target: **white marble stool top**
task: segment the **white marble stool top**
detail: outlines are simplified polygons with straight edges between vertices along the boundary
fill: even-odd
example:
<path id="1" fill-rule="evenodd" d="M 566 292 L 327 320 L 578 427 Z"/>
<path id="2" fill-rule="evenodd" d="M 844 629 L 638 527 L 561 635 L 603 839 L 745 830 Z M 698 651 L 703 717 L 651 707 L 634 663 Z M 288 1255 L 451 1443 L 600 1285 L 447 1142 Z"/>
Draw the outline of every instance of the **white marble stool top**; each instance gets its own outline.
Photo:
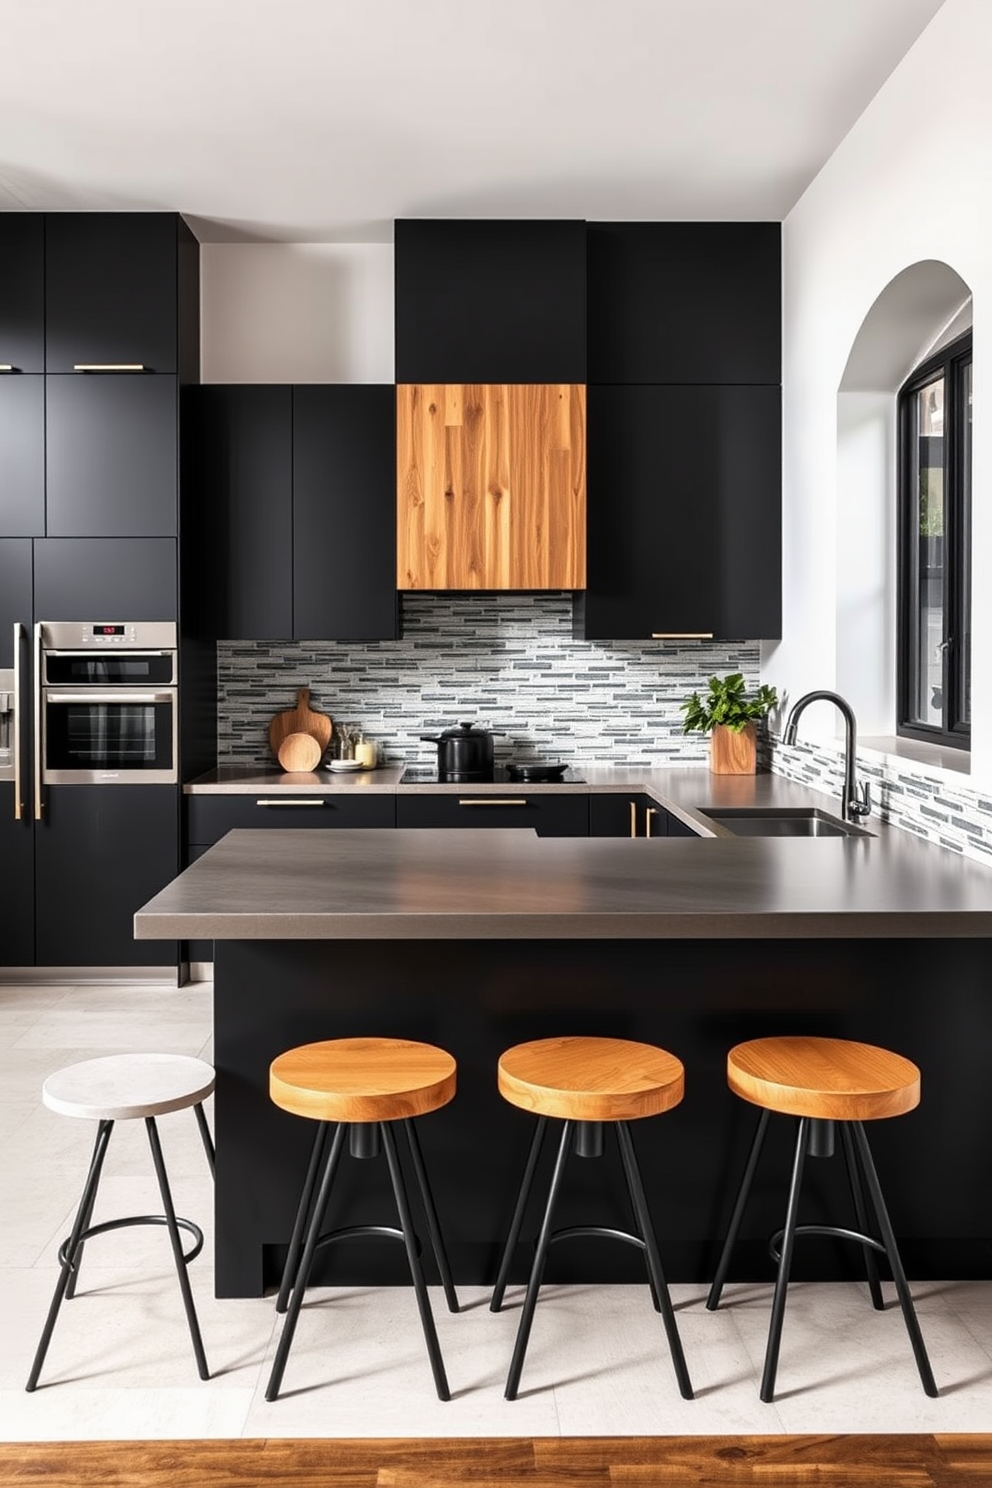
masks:
<path id="1" fill-rule="evenodd" d="M 150 1117 L 189 1107 L 204 1100 L 215 1088 L 215 1072 L 211 1065 L 197 1058 L 182 1055 L 151 1053 L 121 1053 L 80 1062 L 56 1071 L 45 1080 L 42 1093 L 43 1103 L 54 1112 L 76 1117 L 111 1120 Z"/>

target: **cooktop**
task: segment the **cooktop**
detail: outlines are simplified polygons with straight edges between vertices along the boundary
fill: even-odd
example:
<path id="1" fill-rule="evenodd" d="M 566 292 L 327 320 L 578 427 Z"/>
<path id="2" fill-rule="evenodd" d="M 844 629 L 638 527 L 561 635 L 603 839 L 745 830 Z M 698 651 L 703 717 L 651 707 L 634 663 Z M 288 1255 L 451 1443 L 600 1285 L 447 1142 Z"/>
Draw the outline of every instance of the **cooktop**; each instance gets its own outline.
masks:
<path id="1" fill-rule="evenodd" d="M 497 765 L 494 769 L 491 781 L 469 780 L 460 780 L 449 777 L 440 780 L 436 767 L 414 765 L 406 767 L 399 781 L 399 785 L 410 784 L 422 785 L 427 784 L 459 785 L 466 788 L 486 784 L 511 784 L 518 787 L 527 785 L 586 784 L 584 778 L 568 766 L 563 775 L 551 780 L 533 780 L 529 781 L 511 777 L 505 766 Z"/>

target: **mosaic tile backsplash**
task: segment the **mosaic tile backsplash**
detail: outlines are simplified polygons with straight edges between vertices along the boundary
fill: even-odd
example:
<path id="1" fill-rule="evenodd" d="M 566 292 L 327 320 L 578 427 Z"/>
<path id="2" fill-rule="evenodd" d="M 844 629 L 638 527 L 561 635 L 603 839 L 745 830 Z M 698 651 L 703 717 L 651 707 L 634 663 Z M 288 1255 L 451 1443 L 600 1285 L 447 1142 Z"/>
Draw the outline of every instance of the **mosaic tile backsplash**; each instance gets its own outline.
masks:
<path id="1" fill-rule="evenodd" d="M 266 733 L 272 714 L 295 705 L 297 688 L 310 685 L 312 705 L 342 722 L 359 724 L 387 761 L 436 765 L 437 750 L 417 737 L 467 720 L 505 734 L 496 740 L 497 758 L 536 756 L 551 760 L 658 765 L 707 761 L 708 739 L 698 734 L 683 736 L 679 703 L 713 673 L 743 672 L 749 688 L 759 685 L 758 642 L 588 642 L 572 639 L 572 598 L 567 592 L 505 595 L 404 595 L 402 640 L 370 643 L 225 641 L 218 644 L 218 759 L 220 764 L 272 765 Z"/>

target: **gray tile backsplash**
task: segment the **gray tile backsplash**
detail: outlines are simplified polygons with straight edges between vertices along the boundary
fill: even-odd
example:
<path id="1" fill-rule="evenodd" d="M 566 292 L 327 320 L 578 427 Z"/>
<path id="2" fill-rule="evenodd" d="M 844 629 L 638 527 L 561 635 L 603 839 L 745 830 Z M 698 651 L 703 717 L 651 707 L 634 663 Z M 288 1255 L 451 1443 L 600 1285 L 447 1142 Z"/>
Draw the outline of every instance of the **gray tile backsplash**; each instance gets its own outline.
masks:
<path id="1" fill-rule="evenodd" d="M 572 597 L 566 593 L 499 595 L 416 594 L 403 596 L 403 639 L 392 642 L 221 642 L 218 646 L 219 723 L 218 754 L 220 764 L 270 765 L 267 730 L 272 714 L 295 705 L 297 688 L 309 685 L 312 705 L 340 720 L 360 724 L 388 760 L 432 765 L 437 751 L 417 737 L 466 719 L 505 733 L 497 742 L 497 758 L 523 754 L 573 761 L 659 764 L 705 762 L 709 741 L 700 734 L 684 736 L 678 704 L 712 674 L 742 671 L 750 687 L 759 685 L 758 642 L 589 642 L 572 639 Z"/>

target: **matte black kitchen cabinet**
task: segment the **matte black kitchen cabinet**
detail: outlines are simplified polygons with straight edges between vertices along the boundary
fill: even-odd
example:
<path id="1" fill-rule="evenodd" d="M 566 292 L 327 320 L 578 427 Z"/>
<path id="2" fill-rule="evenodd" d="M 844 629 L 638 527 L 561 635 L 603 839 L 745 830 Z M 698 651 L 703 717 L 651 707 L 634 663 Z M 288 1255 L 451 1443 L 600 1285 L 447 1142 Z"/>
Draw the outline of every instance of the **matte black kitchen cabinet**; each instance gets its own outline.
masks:
<path id="1" fill-rule="evenodd" d="M 538 836 L 587 836 L 589 832 L 589 795 L 568 792 L 526 793 L 509 784 L 497 793 L 473 792 L 471 785 L 460 787 L 458 793 L 404 794 L 401 787 L 396 799 L 396 827 L 433 828 L 525 827 L 534 829 Z"/>
<path id="2" fill-rule="evenodd" d="M 15 374 L 44 373 L 44 214 L 4 211 L 0 216 L 0 368 L 9 369 Z"/>
<path id="3" fill-rule="evenodd" d="M 303 385 L 293 388 L 293 636 L 298 639 L 372 640 L 396 638 L 398 631 L 395 542 L 396 523 L 395 390 L 392 385 Z"/>
<path id="4" fill-rule="evenodd" d="M 665 222 L 657 223 L 589 223 L 587 229 L 588 337 L 588 381 L 592 383 L 779 383 L 781 379 L 781 225 L 777 222 Z"/>
<path id="5" fill-rule="evenodd" d="M 659 837 L 696 836 L 692 829 L 645 793 L 635 792 L 629 795 L 613 794 L 591 794 L 590 799 L 590 835 L 598 837 Z"/>
<path id="6" fill-rule="evenodd" d="M 586 377 L 586 227 L 583 221 L 440 220 L 400 219 L 395 221 L 395 373 L 397 383 L 585 383 Z"/>
<path id="7" fill-rule="evenodd" d="M 148 372 L 187 376 L 185 362 L 198 356 L 198 348 L 190 343 L 194 327 L 198 244 L 186 224 L 174 213 L 49 213 L 45 217 L 46 371 L 50 374 L 71 374 L 80 366 L 116 367 L 138 365 Z"/>
<path id="8" fill-rule="evenodd" d="M 276 774 L 271 789 L 245 794 L 192 794 L 185 797 L 187 812 L 187 838 L 190 854 L 217 843 L 229 830 L 247 828 L 307 829 L 312 828 L 393 828 L 396 824 L 395 799 L 391 794 L 372 794 L 357 788 L 352 795 L 341 791 L 321 795 L 294 791 Z"/>
<path id="9" fill-rule="evenodd" d="M 53 538 L 34 541 L 34 601 L 36 618 L 47 621 L 146 621 L 177 620 L 178 610 L 177 547 L 175 539 L 67 539 Z"/>
<path id="10" fill-rule="evenodd" d="M 175 877 L 178 871 L 179 831 L 179 797 L 172 786 L 56 786 L 47 788 L 45 818 L 36 834 L 36 963 L 42 966 L 163 966 L 178 963 L 178 942 L 136 942 L 133 937 L 133 914 Z"/>
<path id="11" fill-rule="evenodd" d="M 14 624 L 20 624 L 25 630 L 18 644 L 21 672 L 20 705 L 21 775 L 19 792 L 12 777 L 0 779 L 0 966 L 31 966 L 34 959 L 34 836 L 31 806 L 29 735 L 30 631 L 32 612 L 32 545 L 29 539 L 0 539 L 0 668 L 10 672 L 15 666 Z M 14 678 L 0 682 L 0 689 L 6 691 Z M 20 800 L 21 818 L 16 817 L 16 802 Z M 13 737 L 8 738 L 8 746 L 13 751 Z M 7 729 L 13 729 L 8 715 Z"/>
<path id="12" fill-rule="evenodd" d="M 781 394 L 779 386 L 592 385 L 588 390 L 588 588 L 576 601 L 576 634 L 588 639 L 631 639 L 691 635 L 721 639 L 761 639 L 781 636 Z"/>
<path id="13" fill-rule="evenodd" d="M 45 378 L 37 374 L 0 373 L 0 518 L 0 536 L 13 537 L 43 535 L 45 528 Z"/>
<path id="14" fill-rule="evenodd" d="M 47 535 L 51 537 L 108 537 L 177 536 L 178 529 L 178 410 L 176 378 L 136 374 L 59 376 L 47 378 Z"/>
<path id="15" fill-rule="evenodd" d="M 203 623 L 214 638 L 349 640 L 394 639 L 398 632 L 398 607 L 395 583 L 395 406 L 393 385 L 332 385 L 301 386 L 208 386 L 195 390 L 198 456 L 193 505 L 183 533 L 203 532 L 204 542 L 198 561 L 214 602 Z"/>

